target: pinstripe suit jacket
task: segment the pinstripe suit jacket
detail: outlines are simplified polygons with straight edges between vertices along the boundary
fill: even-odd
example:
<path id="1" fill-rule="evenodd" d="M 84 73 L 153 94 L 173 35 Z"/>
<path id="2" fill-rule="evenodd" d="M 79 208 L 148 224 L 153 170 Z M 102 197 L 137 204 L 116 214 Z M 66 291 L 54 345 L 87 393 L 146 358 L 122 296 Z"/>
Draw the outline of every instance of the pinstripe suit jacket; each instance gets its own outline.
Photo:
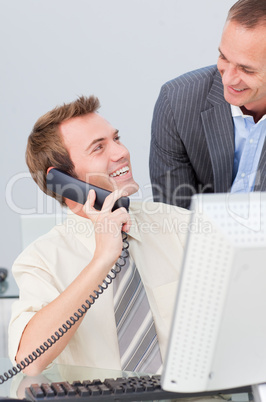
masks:
<path id="1" fill-rule="evenodd" d="M 170 81 L 163 85 L 154 109 L 152 128 L 150 155 L 150 174 L 153 191 L 154 200 L 176 205 L 187 208 L 190 204 L 190 199 L 193 194 L 204 192 L 229 192 L 232 182 L 232 178 L 234 155 L 234 126 L 230 106 L 225 100 L 223 94 L 223 86 L 220 74 L 215 65 L 190 72 Z M 264 143 L 257 174 L 255 187 L 255 191 L 266 191 L 265 173 L 266 169 L 266 143 Z"/>

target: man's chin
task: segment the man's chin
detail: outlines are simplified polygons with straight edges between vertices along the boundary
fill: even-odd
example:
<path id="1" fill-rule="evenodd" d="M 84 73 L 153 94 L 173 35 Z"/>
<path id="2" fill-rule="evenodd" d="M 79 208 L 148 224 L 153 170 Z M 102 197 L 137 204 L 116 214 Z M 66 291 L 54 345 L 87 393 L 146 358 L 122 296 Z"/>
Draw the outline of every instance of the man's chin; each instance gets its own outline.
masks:
<path id="1" fill-rule="evenodd" d="M 227 94 L 225 94 L 224 97 L 226 101 L 230 104 L 234 106 L 241 107 L 244 105 L 242 101 L 235 99 L 236 98 Z"/>
<path id="2" fill-rule="evenodd" d="M 131 195 L 137 192 L 139 188 L 139 185 L 135 182 L 133 178 L 131 177 L 130 179 L 122 181 L 121 180 L 117 180 L 114 178 L 110 178 L 110 181 L 108 190 L 112 192 L 116 190 L 121 190 L 125 191 L 129 195 Z"/>
<path id="3" fill-rule="evenodd" d="M 244 93 L 235 93 L 235 94 L 225 89 L 224 92 L 224 97 L 227 102 L 232 105 L 236 106 L 241 107 L 247 104 L 248 100 L 247 91 L 244 96 Z"/>
<path id="4" fill-rule="evenodd" d="M 133 183 L 128 184 L 130 183 L 128 183 L 120 187 L 119 185 L 120 190 L 121 189 L 129 195 L 127 196 L 129 196 L 135 193 L 139 190 L 139 185 L 135 182 Z"/>
<path id="5" fill-rule="evenodd" d="M 136 182 L 135 185 L 131 187 L 131 190 L 127 191 L 128 195 L 131 195 L 136 193 L 137 191 L 138 193 L 139 187 L 139 186 Z"/>

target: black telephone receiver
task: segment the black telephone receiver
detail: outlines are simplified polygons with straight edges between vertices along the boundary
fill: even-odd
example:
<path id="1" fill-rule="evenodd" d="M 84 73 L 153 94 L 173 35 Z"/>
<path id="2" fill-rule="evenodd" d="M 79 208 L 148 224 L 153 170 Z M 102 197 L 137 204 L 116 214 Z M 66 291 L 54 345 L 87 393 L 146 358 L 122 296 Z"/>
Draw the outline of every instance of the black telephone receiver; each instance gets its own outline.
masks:
<path id="1" fill-rule="evenodd" d="M 46 177 L 47 188 L 52 191 L 64 197 L 81 204 L 85 204 L 90 189 L 94 189 L 96 193 L 96 198 L 94 208 L 98 210 L 101 210 L 103 203 L 105 199 L 111 192 L 78 179 L 74 178 L 65 172 L 55 168 L 51 168 Z M 126 208 L 128 210 L 130 201 L 128 197 L 122 197 L 116 201 L 114 205 L 113 210 L 122 207 Z"/>

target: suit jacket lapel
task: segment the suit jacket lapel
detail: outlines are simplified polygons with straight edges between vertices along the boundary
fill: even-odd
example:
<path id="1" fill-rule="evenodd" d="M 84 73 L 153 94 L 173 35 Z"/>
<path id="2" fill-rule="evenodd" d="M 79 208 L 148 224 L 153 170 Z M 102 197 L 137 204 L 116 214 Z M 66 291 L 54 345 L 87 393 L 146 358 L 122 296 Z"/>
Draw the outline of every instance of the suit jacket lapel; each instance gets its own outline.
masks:
<path id="1" fill-rule="evenodd" d="M 230 106 L 225 100 L 223 94 L 223 87 L 220 75 L 218 70 L 207 99 L 211 103 L 211 108 L 201 113 L 202 120 L 213 169 L 214 181 L 214 192 L 226 192 L 230 189 L 232 182 L 232 176 L 234 156 L 234 129 Z"/>

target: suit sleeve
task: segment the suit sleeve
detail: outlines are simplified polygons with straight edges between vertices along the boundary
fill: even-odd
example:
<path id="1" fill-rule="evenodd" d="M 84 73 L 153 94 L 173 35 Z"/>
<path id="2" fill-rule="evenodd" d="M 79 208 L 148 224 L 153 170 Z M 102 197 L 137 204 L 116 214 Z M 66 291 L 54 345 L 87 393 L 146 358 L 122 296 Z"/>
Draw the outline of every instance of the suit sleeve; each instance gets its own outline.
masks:
<path id="1" fill-rule="evenodd" d="M 189 208 L 191 196 L 196 193 L 196 179 L 195 174 L 184 145 L 181 139 L 177 127 L 178 109 L 174 115 L 167 93 L 165 84 L 162 88 L 157 101 L 155 105 L 152 123 L 152 127 L 149 165 L 153 196 L 155 202 L 162 202 L 175 205 L 186 208 Z M 181 116 L 182 120 L 185 121 L 184 117 Z M 178 104 L 175 99 L 175 103 Z"/>

